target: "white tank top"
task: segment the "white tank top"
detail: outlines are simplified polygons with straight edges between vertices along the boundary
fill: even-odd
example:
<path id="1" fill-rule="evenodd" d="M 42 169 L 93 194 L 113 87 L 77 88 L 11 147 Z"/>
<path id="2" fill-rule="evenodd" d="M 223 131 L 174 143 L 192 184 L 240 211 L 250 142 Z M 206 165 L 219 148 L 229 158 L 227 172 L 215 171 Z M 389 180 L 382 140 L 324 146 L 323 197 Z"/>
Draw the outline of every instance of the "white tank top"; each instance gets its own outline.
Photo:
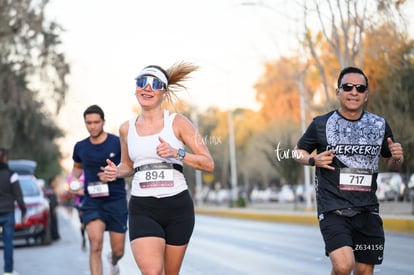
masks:
<path id="1" fill-rule="evenodd" d="M 160 137 L 170 144 L 173 148 L 179 149 L 180 148 L 184 149 L 184 144 L 176 137 L 172 126 L 176 113 L 169 114 L 168 110 L 164 110 L 164 126 L 160 133 L 147 136 L 141 136 L 137 133 L 135 125 L 138 116 L 135 116 L 129 120 L 129 126 L 127 140 L 129 156 L 134 163 L 134 168 L 144 165 L 160 163 L 173 163 L 182 165 L 182 162 L 174 158 L 163 158 L 157 155 L 156 148 L 160 143 L 158 138 Z M 159 198 L 173 196 L 189 188 L 183 174 L 175 169 L 148 169 L 135 173 L 132 182 L 131 196 L 150 196 Z"/>

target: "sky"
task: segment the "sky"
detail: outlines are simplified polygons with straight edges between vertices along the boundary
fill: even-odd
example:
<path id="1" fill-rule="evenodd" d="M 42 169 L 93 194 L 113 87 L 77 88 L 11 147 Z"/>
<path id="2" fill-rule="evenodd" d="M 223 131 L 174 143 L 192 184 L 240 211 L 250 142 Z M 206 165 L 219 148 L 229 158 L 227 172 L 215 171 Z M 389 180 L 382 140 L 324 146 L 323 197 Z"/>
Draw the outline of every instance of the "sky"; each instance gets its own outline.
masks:
<path id="1" fill-rule="evenodd" d="M 296 54 L 297 48 L 297 38 L 302 26 L 296 1 L 280 0 L 155 0 L 148 1 L 137 0 L 51 0 L 45 12 L 47 18 L 58 22 L 65 30 L 62 35 L 62 48 L 71 67 L 71 73 L 68 78 L 69 86 L 66 103 L 57 119 L 66 134 L 62 144 L 64 154 L 70 158 L 75 142 L 88 136 L 84 126 L 82 114 L 89 105 L 98 104 L 103 108 L 106 118 L 105 128 L 108 132 L 117 133 L 120 124 L 133 116 L 133 108 L 138 106 L 135 96 L 135 84 L 134 79 L 141 69 L 150 64 L 155 64 L 167 68 L 173 64 L 182 61 L 194 63 L 200 67 L 187 84 L 188 90 L 178 94 L 179 98 L 202 110 L 214 105 L 224 110 L 239 107 L 257 109 L 261 106 L 256 102 L 254 85 L 263 73 L 265 63 L 276 59 L 282 55 Z"/>
<path id="2" fill-rule="evenodd" d="M 179 61 L 191 62 L 200 67 L 186 84 L 189 89 L 178 94 L 179 98 L 198 108 L 202 111 L 211 106 L 216 106 L 223 110 L 239 107 L 258 109 L 259 105 L 255 99 L 254 85 L 263 73 L 264 68 L 263 64 L 291 51 L 296 43 L 292 33 L 297 33 L 297 22 L 277 11 L 283 10 L 289 1 L 273 0 L 271 7 L 262 1 L 222 0 L 154 0 L 150 1 L 128 0 L 111 1 L 107 0 L 51 0 L 46 12 L 47 18 L 58 22 L 65 30 L 62 35 L 62 47 L 71 67 L 67 100 L 58 118 L 60 124 L 67 134 L 63 143 L 65 153 L 70 154 L 75 142 L 87 136 L 82 117 L 83 112 L 89 105 L 98 104 L 103 108 L 106 118 L 106 131 L 117 133 L 120 124 L 133 115 L 132 107 L 137 106 L 134 79 L 141 69 L 150 64 L 155 64 L 166 68 Z"/>

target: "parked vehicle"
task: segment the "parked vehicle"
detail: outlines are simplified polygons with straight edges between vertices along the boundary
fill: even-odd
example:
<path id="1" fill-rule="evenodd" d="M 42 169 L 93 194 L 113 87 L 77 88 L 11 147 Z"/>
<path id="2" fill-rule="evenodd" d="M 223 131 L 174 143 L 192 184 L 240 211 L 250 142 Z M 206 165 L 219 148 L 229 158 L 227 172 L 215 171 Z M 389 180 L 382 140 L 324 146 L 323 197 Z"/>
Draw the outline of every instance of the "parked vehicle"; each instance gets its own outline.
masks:
<path id="1" fill-rule="evenodd" d="M 412 211 L 413 211 L 412 213 L 414 214 L 414 173 L 412 174 L 411 175 L 407 185 L 409 197 L 409 200 L 413 202 L 413 206 Z"/>
<path id="2" fill-rule="evenodd" d="M 209 190 L 209 191 L 206 197 L 205 202 L 209 203 L 213 203 L 218 205 L 228 203 L 231 199 L 231 190 L 229 189 L 220 189 L 216 190 Z"/>
<path id="3" fill-rule="evenodd" d="M 413 175 L 412 173 L 408 182 L 407 188 L 412 189 L 414 189 L 414 172 Z"/>
<path id="4" fill-rule="evenodd" d="M 278 194 L 278 201 L 281 202 L 293 202 L 295 199 L 295 195 L 291 187 L 292 186 L 287 185 L 283 185 L 281 188 L 280 192 Z"/>
<path id="5" fill-rule="evenodd" d="M 276 192 L 270 188 L 262 189 L 255 188 L 251 191 L 250 196 L 250 201 L 254 203 L 266 202 L 273 201 L 278 201 L 278 196 L 277 192 Z"/>
<path id="6" fill-rule="evenodd" d="M 46 245 L 51 244 L 50 221 L 49 202 L 45 197 L 36 177 L 33 175 L 36 167 L 36 162 L 29 160 L 9 160 L 8 164 L 11 170 L 15 171 L 19 176 L 19 181 L 22 191 L 25 203 L 27 207 L 26 220 L 23 222 L 21 218 L 21 212 L 16 203 L 15 216 L 15 232 L 14 239 L 25 239 L 28 244 L 32 238 L 36 243 Z"/>
<path id="7" fill-rule="evenodd" d="M 297 202 L 306 202 L 306 195 L 307 197 L 306 190 L 307 192 L 305 184 L 300 184 L 293 187 L 294 188 Z M 315 190 L 315 188 L 313 184 L 309 184 L 309 191 L 310 199 L 313 200 L 314 200 L 316 195 Z"/>
<path id="8" fill-rule="evenodd" d="M 393 172 L 386 172 L 382 173 L 378 173 L 377 184 L 377 189 L 376 193 L 378 200 L 383 201 L 395 201 L 402 200 L 404 196 L 405 185 L 402 177 L 399 173 Z"/>

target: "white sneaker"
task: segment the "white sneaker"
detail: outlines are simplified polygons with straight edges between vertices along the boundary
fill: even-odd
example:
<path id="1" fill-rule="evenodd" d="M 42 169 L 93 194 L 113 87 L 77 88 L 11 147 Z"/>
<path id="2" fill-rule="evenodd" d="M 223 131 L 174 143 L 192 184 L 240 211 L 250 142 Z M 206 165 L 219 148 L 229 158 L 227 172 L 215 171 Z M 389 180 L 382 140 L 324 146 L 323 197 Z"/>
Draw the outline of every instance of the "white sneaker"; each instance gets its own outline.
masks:
<path id="1" fill-rule="evenodd" d="M 11 272 L 6 272 L 2 274 L 4 275 L 17 275 L 19 274 L 15 271 Z"/>
<path id="2" fill-rule="evenodd" d="M 120 273 L 119 266 L 117 265 L 113 266 L 111 263 L 110 268 L 110 273 L 108 274 L 113 275 L 119 275 Z"/>
<path id="3" fill-rule="evenodd" d="M 115 265 L 112 264 L 112 252 L 109 252 L 107 256 L 109 263 L 110 266 L 109 275 L 118 275 L 120 274 L 120 270 L 118 265 L 117 264 Z"/>

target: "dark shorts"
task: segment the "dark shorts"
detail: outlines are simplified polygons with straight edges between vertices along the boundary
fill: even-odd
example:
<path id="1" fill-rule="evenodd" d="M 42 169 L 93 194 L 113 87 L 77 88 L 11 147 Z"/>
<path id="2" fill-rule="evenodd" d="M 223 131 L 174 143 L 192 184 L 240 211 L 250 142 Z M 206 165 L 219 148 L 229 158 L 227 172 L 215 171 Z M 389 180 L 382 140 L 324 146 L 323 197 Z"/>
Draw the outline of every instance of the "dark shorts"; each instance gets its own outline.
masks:
<path id="1" fill-rule="evenodd" d="M 129 202 L 129 236 L 131 241 L 137 238 L 153 236 L 157 237 L 164 238 L 167 244 L 172 245 L 184 245 L 188 243 L 191 237 L 194 228 L 195 220 L 194 207 L 192 199 L 187 189 L 186 190 L 174 196 L 165 198 L 145 197 L 138 197 L 132 196 Z"/>
<path id="2" fill-rule="evenodd" d="M 82 213 L 82 220 L 84 225 L 86 225 L 91 221 L 96 219 L 100 219 L 104 222 L 106 226 L 105 231 L 111 231 L 121 233 L 125 233 L 127 230 L 127 222 L 128 214 L 127 203 L 126 198 L 122 198 L 110 201 L 97 200 L 92 198 L 84 199 L 81 209 Z"/>
<path id="3" fill-rule="evenodd" d="M 354 252 L 355 260 L 362 263 L 371 264 L 381 264 L 383 259 L 385 237 L 384 239 L 383 223 L 379 214 L 366 212 L 358 214 L 352 217 L 345 217 L 332 212 L 324 214 L 324 219 L 320 223 L 320 228 L 325 244 L 325 249 L 326 255 L 339 248 L 346 246 L 352 247 Z"/>

